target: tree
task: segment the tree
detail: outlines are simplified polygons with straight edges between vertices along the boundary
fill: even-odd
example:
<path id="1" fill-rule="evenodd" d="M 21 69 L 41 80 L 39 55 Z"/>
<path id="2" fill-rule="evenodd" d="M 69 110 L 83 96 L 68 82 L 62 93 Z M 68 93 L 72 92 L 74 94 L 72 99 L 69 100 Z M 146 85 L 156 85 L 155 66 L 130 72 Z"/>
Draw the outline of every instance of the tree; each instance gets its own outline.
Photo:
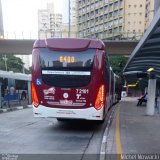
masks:
<path id="1" fill-rule="evenodd" d="M 128 60 L 128 57 L 124 56 L 109 56 L 109 61 L 113 70 L 113 72 L 121 77 L 122 77 L 123 68 L 124 68 Z"/>
<path id="2" fill-rule="evenodd" d="M 16 57 L 13 55 L 9 55 L 3 56 L 5 55 L 0 55 L 0 70 L 11 71 L 19 73 L 23 73 L 23 69 L 23 68 L 24 64 L 20 58 Z M 26 69 L 24 69 L 26 72 L 24 73 L 30 72 Z"/>

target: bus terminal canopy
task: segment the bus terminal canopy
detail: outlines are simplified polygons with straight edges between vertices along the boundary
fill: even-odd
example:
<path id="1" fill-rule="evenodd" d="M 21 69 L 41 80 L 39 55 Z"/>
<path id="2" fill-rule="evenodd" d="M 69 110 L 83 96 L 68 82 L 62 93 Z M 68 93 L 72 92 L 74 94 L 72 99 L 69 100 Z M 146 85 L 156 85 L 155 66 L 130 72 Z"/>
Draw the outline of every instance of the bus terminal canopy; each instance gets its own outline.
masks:
<path id="1" fill-rule="evenodd" d="M 159 9 L 155 15 L 155 16 L 153 20 L 142 38 L 132 53 L 123 71 L 123 73 L 128 84 L 133 84 L 137 83 L 138 80 L 143 80 L 144 83 L 148 79 L 144 79 L 144 80 L 137 77 L 137 72 L 140 73 L 147 73 L 147 70 L 152 68 L 153 69 L 155 74 L 156 74 L 157 79 L 160 79 L 160 7 Z"/>
<path id="2" fill-rule="evenodd" d="M 4 78 L 8 78 L 18 80 L 31 81 L 31 75 L 24 74 L 20 73 L 16 73 L 12 72 L 2 71 L 0 69 L 0 77 Z"/>

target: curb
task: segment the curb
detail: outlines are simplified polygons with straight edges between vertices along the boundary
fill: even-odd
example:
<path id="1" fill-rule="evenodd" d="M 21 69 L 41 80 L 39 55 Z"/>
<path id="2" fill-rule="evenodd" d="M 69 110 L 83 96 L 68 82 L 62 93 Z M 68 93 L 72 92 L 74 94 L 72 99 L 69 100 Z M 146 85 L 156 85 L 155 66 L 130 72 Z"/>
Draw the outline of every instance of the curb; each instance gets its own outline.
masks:
<path id="1" fill-rule="evenodd" d="M 1 108 L 0 110 L 0 114 L 3 113 L 9 112 L 13 111 L 20 110 L 28 108 L 32 108 L 32 105 L 26 105 L 24 106 L 19 106 L 11 108 L 3 108 L 5 109 Z"/>
<path id="2" fill-rule="evenodd" d="M 101 145 L 100 154 L 100 158 L 98 159 L 103 160 L 107 159 L 106 158 L 105 155 L 106 155 L 107 141 L 108 136 L 109 132 L 109 129 L 112 122 L 113 116 L 117 107 L 116 108 L 116 104 L 113 108 L 113 110 L 112 110 L 108 119 L 108 120 L 105 131 L 104 132 Z"/>

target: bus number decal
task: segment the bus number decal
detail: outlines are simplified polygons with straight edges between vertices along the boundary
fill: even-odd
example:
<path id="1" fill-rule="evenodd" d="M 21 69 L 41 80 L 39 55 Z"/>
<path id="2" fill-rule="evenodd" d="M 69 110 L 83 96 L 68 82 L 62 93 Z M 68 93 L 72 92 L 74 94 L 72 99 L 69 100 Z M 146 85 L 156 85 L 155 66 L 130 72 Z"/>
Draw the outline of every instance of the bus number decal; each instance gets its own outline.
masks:
<path id="1" fill-rule="evenodd" d="M 79 94 L 88 94 L 89 92 L 89 90 L 87 89 L 76 89 L 76 93 Z"/>

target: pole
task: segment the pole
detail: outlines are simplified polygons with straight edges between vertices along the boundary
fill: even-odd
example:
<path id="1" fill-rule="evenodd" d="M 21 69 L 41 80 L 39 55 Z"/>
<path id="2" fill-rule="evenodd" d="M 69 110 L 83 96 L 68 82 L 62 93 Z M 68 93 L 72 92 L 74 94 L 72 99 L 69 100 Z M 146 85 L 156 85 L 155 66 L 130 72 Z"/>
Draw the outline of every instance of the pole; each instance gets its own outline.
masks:
<path id="1" fill-rule="evenodd" d="M 0 108 L 2 108 L 2 90 L 1 89 L 2 83 L 0 81 Z"/>
<path id="2" fill-rule="evenodd" d="M 5 66 L 7 72 L 7 60 L 6 55 L 5 53 L 4 62 L 5 60 Z"/>
<path id="3" fill-rule="evenodd" d="M 32 82 L 28 81 L 28 103 L 31 104 L 32 103 L 31 92 L 31 83 Z"/>
<path id="4" fill-rule="evenodd" d="M 69 9 L 68 7 L 69 11 L 69 29 L 68 36 L 70 39 L 70 29 L 71 25 L 70 27 L 71 23 L 70 25 L 71 22 L 70 21 L 70 13 L 71 15 L 70 11 L 71 7 L 70 9 L 70 0 L 69 1 Z"/>
<path id="5" fill-rule="evenodd" d="M 148 95 L 147 104 L 146 111 L 146 115 L 150 115 L 150 116 L 154 115 L 155 102 L 155 98 L 156 86 L 156 79 L 154 74 L 150 74 L 150 77 L 148 83 Z"/>

